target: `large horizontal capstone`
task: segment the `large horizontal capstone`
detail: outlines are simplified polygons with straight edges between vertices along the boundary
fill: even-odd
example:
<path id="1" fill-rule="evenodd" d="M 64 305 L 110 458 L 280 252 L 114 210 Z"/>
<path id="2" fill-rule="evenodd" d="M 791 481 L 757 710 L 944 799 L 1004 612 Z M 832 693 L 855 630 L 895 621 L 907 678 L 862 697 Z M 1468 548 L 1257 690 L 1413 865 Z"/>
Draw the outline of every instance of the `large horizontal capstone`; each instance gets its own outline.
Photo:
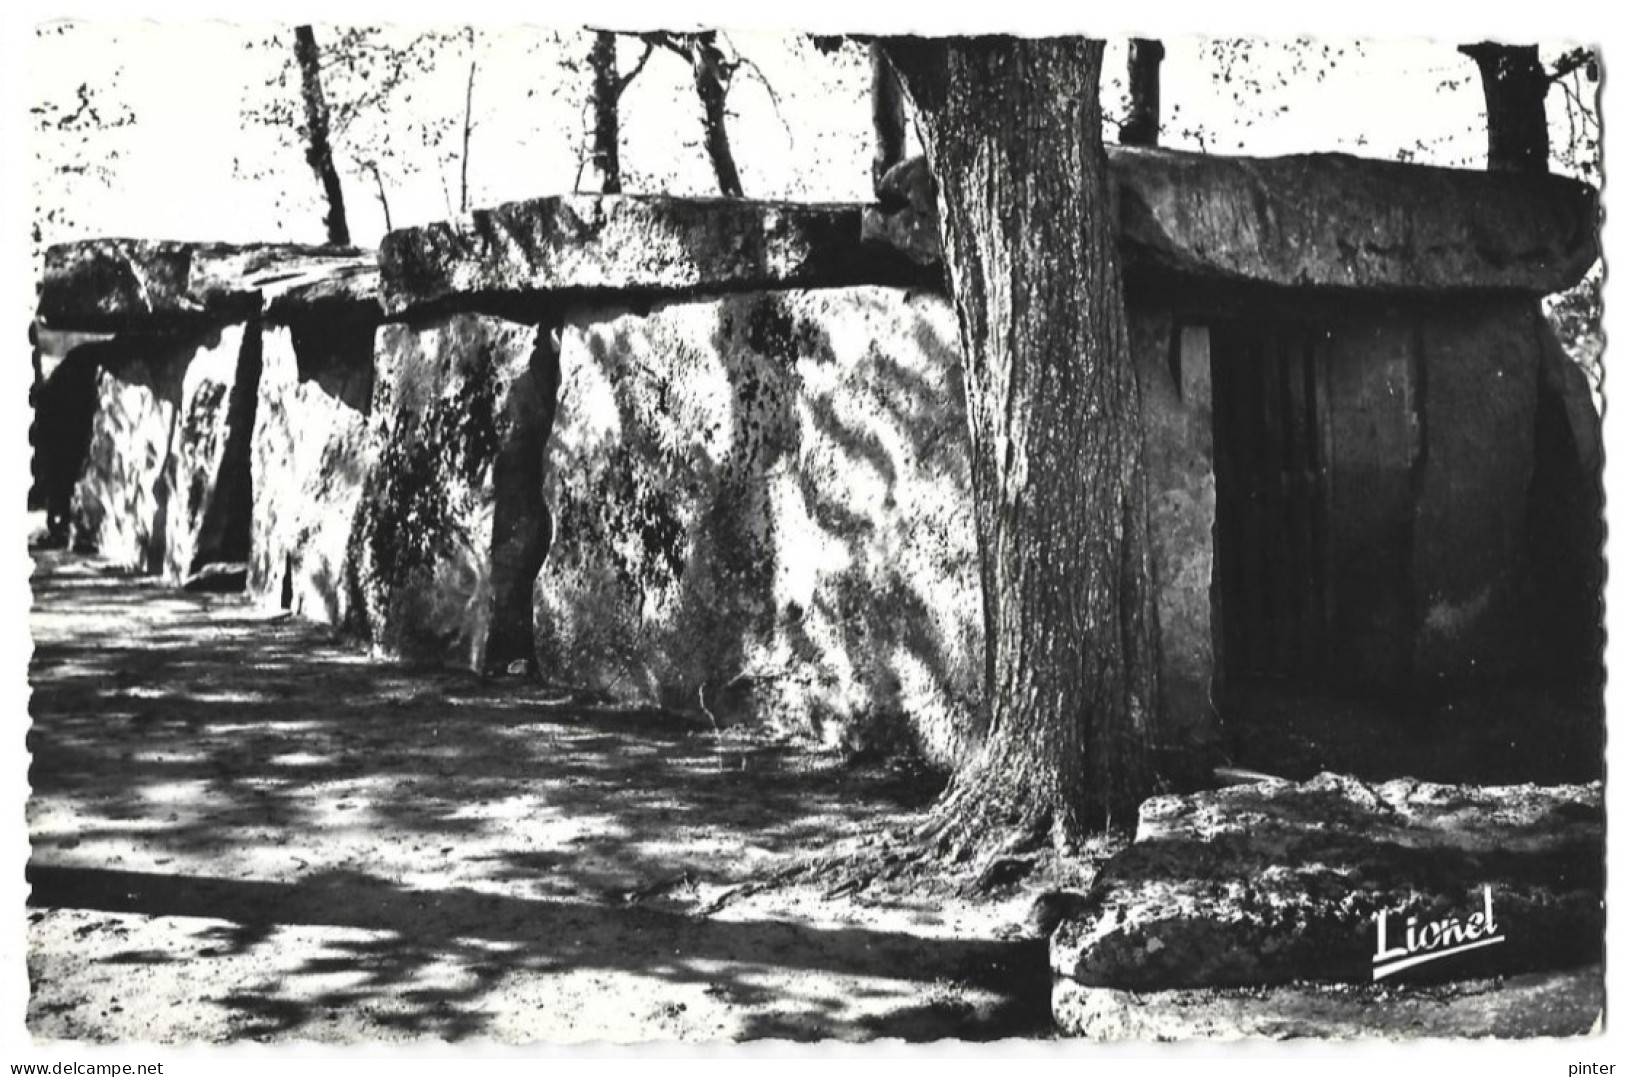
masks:
<path id="1" fill-rule="evenodd" d="M 38 310 L 39 321 L 52 329 L 109 332 L 124 330 L 150 331 L 201 324 L 240 321 L 260 312 L 275 322 L 328 313 L 376 319 L 378 270 L 372 251 L 279 244 L 240 245 L 109 238 L 54 245 L 47 250 Z"/>
<path id="2" fill-rule="evenodd" d="M 386 308 L 392 315 L 411 308 L 489 294 L 581 293 L 666 294 L 734 292 L 774 287 L 821 286 L 898 282 L 911 275 L 893 252 L 865 250 L 859 243 L 862 207 L 857 204 L 800 204 L 729 199 L 628 195 L 564 195 L 504 204 L 452 220 L 389 233 L 379 248 Z"/>
<path id="3" fill-rule="evenodd" d="M 1511 290 L 1547 294 L 1575 285 L 1599 256 L 1596 193 L 1587 185 L 1564 177 L 1428 167 L 1331 154 L 1251 158 L 1120 148 L 1111 153 L 1111 174 L 1120 192 L 1120 222 L 1128 264 L 1208 278 L 1277 285 L 1403 291 Z"/>
<path id="4" fill-rule="evenodd" d="M 204 320 L 235 321 L 262 310 L 272 322 L 324 315 L 398 317 L 414 311 L 533 303 L 550 297 L 596 295 L 611 299 L 871 284 L 940 285 L 940 236 L 933 184 L 919 161 L 895 169 L 879 205 L 793 203 L 651 195 L 560 195 L 510 203 L 386 235 L 375 258 L 365 251 L 279 244 L 235 245 L 108 239 L 57 245 L 48 252 L 39 310 L 42 323 L 56 329 L 108 331 Z M 1565 177 L 1435 168 L 1327 154 L 1255 159 L 1114 146 L 1109 155 L 1125 264 L 1131 274 L 1160 274 L 1198 283 L 1421 294 L 1496 291 L 1550 294 L 1575 284 L 1599 256 L 1597 192 Z"/>
<path id="5" fill-rule="evenodd" d="M 1574 286 L 1599 256 L 1597 192 L 1583 183 L 1561 177 L 1428 167 L 1330 154 L 1251 158 L 1111 146 L 1108 171 L 1118 194 L 1118 221 L 1125 264 L 1130 271 L 1158 272 L 1198 282 L 1421 293 L 1513 291 L 1545 295 Z M 899 165 L 881 181 L 881 205 L 865 208 L 861 233 L 871 249 L 896 248 L 920 265 L 936 264 L 941 256 L 934 187 L 918 158 Z"/>

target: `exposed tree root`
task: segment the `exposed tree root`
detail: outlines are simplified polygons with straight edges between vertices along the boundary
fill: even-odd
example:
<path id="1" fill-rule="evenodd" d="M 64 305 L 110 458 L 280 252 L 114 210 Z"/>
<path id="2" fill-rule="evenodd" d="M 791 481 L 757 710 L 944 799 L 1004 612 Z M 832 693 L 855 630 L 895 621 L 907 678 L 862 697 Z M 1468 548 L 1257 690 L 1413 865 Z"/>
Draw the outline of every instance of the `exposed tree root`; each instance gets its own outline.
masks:
<path id="1" fill-rule="evenodd" d="M 789 866 L 732 887 L 696 910 L 699 915 L 710 915 L 745 897 L 787 886 L 820 886 L 825 900 L 853 896 L 875 888 L 947 893 L 970 899 L 998 896 L 1033 881 L 1068 881 L 1082 863 L 1104 855 L 1119 843 L 1112 835 L 1072 831 L 1059 840 L 1053 811 L 1036 803 L 1037 798 L 1018 796 L 1010 784 L 998 786 L 999 795 L 989 796 L 986 786 L 979 790 L 968 772 L 965 781 L 956 781 L 923 822 L 913 830 L 874 838 L 856 848 L 813 854 Z"/>

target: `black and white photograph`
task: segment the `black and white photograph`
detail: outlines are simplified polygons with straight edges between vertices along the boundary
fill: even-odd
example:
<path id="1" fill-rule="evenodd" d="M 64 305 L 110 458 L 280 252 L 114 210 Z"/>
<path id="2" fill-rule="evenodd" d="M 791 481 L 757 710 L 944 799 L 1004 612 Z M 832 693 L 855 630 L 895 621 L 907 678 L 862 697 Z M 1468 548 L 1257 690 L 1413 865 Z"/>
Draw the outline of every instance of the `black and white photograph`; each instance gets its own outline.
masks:
<path id="1" fill-rule="evenodd" d="M 185 1063 L 180 1047 L 550 1048 L 595 1045 L 1042 1045 L 1083 1061 L 1109 1045 L 1183 1045 L 1188 1068 L 1219 1044 L 1401 1047 L 1540 1048 L 1526 1072 L 1616 1073 L 1605 986 L 1607 587 L 1603 31 L 1572 18 L 1514 37 L 1461 10 L 1450 33 L 1258 32 L 1244 20 L 1039 24 L 833 23 L 813 12 L 737 22 L 678 9 L 511 8 L 502 18 L 424 4 L 356 18 L 289 7 L 169 15 L 158 7 L 10 18 L 19 92 L 6 100 L 13 471 L 7 691 L 17 898 L 4 963 L 17 995 L 2 1061 Z"/>

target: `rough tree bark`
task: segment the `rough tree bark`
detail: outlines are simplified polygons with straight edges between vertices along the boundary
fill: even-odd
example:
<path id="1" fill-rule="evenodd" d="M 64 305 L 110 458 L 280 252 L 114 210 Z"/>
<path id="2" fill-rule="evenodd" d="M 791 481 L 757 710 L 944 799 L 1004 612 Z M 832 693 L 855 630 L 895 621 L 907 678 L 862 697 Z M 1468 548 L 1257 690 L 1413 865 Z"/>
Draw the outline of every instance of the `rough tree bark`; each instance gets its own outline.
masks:
<path id="1" fill-rule="evenodd" d="M 729 197 L 743 197 L 743 190 L 733 157 L 726 122 L 726 99 L 734 65 L 728 61 L 716 44 L 716 32 L 706 31 L 691 35 L 689 57 L 692 67 L 695 86 L 701 105 L 705 148 L 722 194 Z"/>
<path id="2" fill-rule="evenodd" d="M 327 205 L 324 221 L 328 243 L 337 246 L 349 246 L 350 238 L 341 184 L 334 164 L 329 136 L 329 112 L 321 84 L 319 54 L 311 26 L 306 25 L 295 28 L 295 55 L 301 71 L 302 95 L 305 107 L 307 144 L 306 159 L 322 185 Z"/>
<path id="3" fill-rule="evenodd" d="M 880 178 L 891 168 L 903 160 L 906 147 L 906 122 L 902 89 L 895 74 L 890 67 L 878 45 L 872 43 L 868 46 L 871 71 L 871 102 L 875 147 L 871 168 L 873 184 L 878 195 Z"/>
<path id="4" fill-rule="evenodd" d="M 1129 350 L 1117 241 L 1109 198 L 1098 94 L 1103 43 L 1078 39 L 895 39 L 880 43 L 912 100 L 928 160 L 937 180 L 945 249 L 964 351 L 974 499 L 984 606 L 990 726 L 982 749 L 952 782 L 921 837 L 955 859 L 980 851 L 1015 851 L 1049 841 L 1064 851 L 1100 825 L 1129 824 L 1151 781 L 1148 749 L 1159 689 L 1140 398 Z"/>
<path id="5" fill-rule="evenodd" d="M 619 102 L 620 91 L 615 33 L 598 30 L 589 57 L 589 65 L 592 75 L 589 104 L 593 122 L 588 158 L 589 175 L 587 183 L 594 189 L 607 194 L 620 193 L 622 189 L 619 154 Z"/>
<path id="6" fill-rule="evenodd" d="M 1119 141 L 1122 145 L 1141 146 L 1158 146 L 1160 131 L 1160 66 L 1165 54 L 1164 46 L 1159 40 L 1134 38 L 1130 42 L 1128 64 L 1129 105 L 1127 115 L 1119 126 Z"/>
<path id="7" fill-rule="evenodd" d="M 1544 100 L 1551 82 L 1535 46 L 1514 46 L 1488 42 L 1460 46 L 1460 51 L 1475 61 L 1481 73 L 1486 104 L 1488 139 L 1488 169 L 1493 170 L 1547 173 L 1550 148 Z"/>
<path id="8" fill-rule="evenodd" d="M 616 33 L 598 30 L 588 59 L 593 81 L 589 91 L 589 106 L 592 117 L 592 129 L 584 168 L 589 172 L 584 181 L 578 176 L 577 190 L 589 189 L 608 194 L 620 193 L 623 189 L 619 153 L 619 100 L 647 62 L 655 45 L 645 39 L 643 55 L 626 76 L 619 76 Z"/>

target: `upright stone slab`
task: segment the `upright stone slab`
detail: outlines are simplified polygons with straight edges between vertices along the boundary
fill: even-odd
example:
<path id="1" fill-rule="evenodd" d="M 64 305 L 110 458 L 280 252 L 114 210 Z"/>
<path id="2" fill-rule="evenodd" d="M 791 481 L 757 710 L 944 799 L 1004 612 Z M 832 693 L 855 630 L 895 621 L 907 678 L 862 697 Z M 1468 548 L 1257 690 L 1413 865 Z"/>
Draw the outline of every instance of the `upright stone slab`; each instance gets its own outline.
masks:
<path id="1" fill-rule="evenodd" d="M 349 614 L 351 591 L 347 564 L 351 535 L 374 453 L 366 434 L 373 390 L 374 324 L 369 320 L 304 320 L 288 326 L 267 326 L 253 446 L 253 531 L 248 588 L 263 604 L 286 609 L 307 620 L 342 625 Z"/>
<path id="2" fill-rule="evenodd" d="M 1212 713 L 1215 675 L 1213 595 L 1215 563 L 1216 486 L 1214 468 L 1213 396 L 1209 332 L 1204 326 L 1181 327 L 1163 312 L 1141 311 L 1130 313 L 1131 344 L 1141 393 L 1144 422 L 1144 464 L 1151 497 L 1151 543 L 1161 645 L 1163 712 L 1158 738 L 1162 747 L 1179 755 L 1162 761 L 1163 774 L 1204 769 L 1218 732 Z"/>
<path id="3" fill-rule="evenodd" d="M 1324 352 L 1325 393 L 1329 410 L 1324 420 L 1329 439 L 1326 558 L 1332 593 L 1330 679 L 1344 688 L 1366 691 L 1409 685 L 1413 674 L 1416 603 L 1410 573 L 1415 527 L 1414 470 L 1421 446 L 1415 322 L 1402 311 L 1365 308 L 1356 316 L 1334 322 L 1317 348 Z"/>
<path id="4" fill-rule="evenodd" d="M 1542 317 L 1533 299 L 1500 299 L 1437 308 L 1420 316 L 1420 350 L 1426 389 L 1419 402 L 1424 440 L 1416 491 L 1414 577 L 1417 600 L 1416 677 L 1420 685 L 1436 688 L 1492 682 L 1517 671 L 1532 655 L 1529 632 L 1529 502 L 1534 466 Z"/>
<path id="5" fill-rule="evenodd" d="M 74 492 L 84 468 L 97 409 L 102 354 L 106 345 L 95 341 L 50 341 L 56 354 L 40 355 L 46 348 L 36 348 L 36 381 L 29 394 L 33 413 L 30 430 L 33 461 L 29 508 L 46 510 L 49 541 L 59 545 L 69 542 Z"/>
<path id="6" fill-rule="evenodd" d="M 1600 418 L 1587 376 L 1565 350 L 1544 318 L 1535 325 L 1540 353 L 1535 424 L 1535 460 L 1530 493 L 1529 520 L 1534 617 L 1541 645 L 1537 659 L 1547 671 L 1563 677 L 1579 689 L 1600 695 L 1603 681 L 1603 583 L 1606 575 L 1602 477 L 1602 438 Z"/>
<path id="7" fill-rule="evenodd" d="M 253 517 L 251 466 L 264 320 L 354 306 L 377 292 L 377 272 L 371 256 L 356 250 L 261 244 L 235 245 L 120 239 L 100 239 L 54 246 L 47 251 L 38 310 L 41 325 L 56 331 L 88 331 L 115 335 L 102 349 L 90 451 L 75 495 L 76 543 L 96 547 L 115 564 L 180 582 L 210 565 L 248 561 Z"/>
<path id="8" fill-rule="evenodd" d="M 958 756 L 980 728 L 981 619 L 955 322 L 946 301 L 887 287 L 751 294 L 575 317 L 564 328 L 559 422 L 549 451 L 547 485 L 558 526 L 538 592 L 538 645 L 543 673 L 617 696 L 712 714 L 724 723 L 746 713 L 863 748 L 914 746 L 943 761 Z"/>
<path id="9" fill-rule="evenodd" d="M 451 662 L 486 671 L 533 661 L 531 590 L 547 546 L 550 524 L 542 494 L 541 465 L 554 405 L 557 364 L 548 328 L 477 314 L 455 314 L 381 328 L 376 351 L 376 375 L 367 435 L 374 454 L 363 488 L 349 554 L 354 586 L 348 618 L 383 649 L 413 659 Z"/>
<path id="10" fill-rule="evenodd" d="M 258 327 L 238 325 L 151 337 L 131 336 L 103 352 L 89 451 L 74 496 L 74 544 L 95 549 L 112 564 L 179 583 L 208 563 L 243 559 L 247 542 L 229 527 L 227 504 L 246 497 L 246 459 L 239 460 L 234 442 L 246 443 L 252 419 L 251 396 L 245 413 L 243 400 L 257 374 Z M 246 383 L 239 388 L 240 366 L 246 358 Z"/>

